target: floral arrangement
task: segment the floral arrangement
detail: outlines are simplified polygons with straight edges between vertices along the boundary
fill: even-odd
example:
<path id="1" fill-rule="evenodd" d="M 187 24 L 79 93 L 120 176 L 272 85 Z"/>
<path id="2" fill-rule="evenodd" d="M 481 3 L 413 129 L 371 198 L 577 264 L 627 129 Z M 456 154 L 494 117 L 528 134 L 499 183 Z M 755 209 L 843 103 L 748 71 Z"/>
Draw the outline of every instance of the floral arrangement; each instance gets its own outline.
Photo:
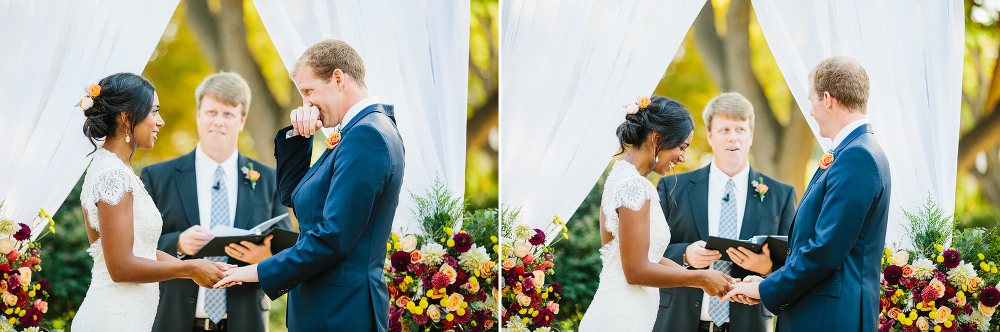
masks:
<path id="1" fill-rule="evenodd" d="M 878 332 L 901 331 L 909 332 L 924 331 L 949 332 L 996 331 L 997 323 L 991 321 L 1000 300 L 1000 292 L 997 288 L 998 276 L 995 246 L 1000 234 L 994 230 L 974 229 L 959 231 L 933 200 L 929 198 L 916 214 L 904 213 L 909 222 L 906 235 L 910 242 L 907 250 L 886 249 L 882 259 L 882 269 L 879 324 Z M 942 243 L 951 242 L 948 248 Z"/>
<path id="2" fill-rule="evenodd" d="M 392 234 L 387 247 L 387 261 L 384 271 L 391 300 L 389 331 L 427 331 L 470 332 L 496 330 L 496 309 L 499 305 L 498 276 L 497 258 L 499 250 L 496 226 L 498 222 L 497 213 L 491 210 L 480 211 L 466 216 L 464 210 L 467 205 L 462 198 L 454 198 L 439 180 L 434 185 L 429 189 L 427 198 L 414 196 L 417 206 L 415 213 L 421 225 L 421 232 L 413 234 Z"/>
<path id="3" fill-rule="evenodd" d="M 519 211 L 505 213 L 502 229 L 504 242 L 502 250 L 503 255 L 502 266 L 503 271 L 502 298 L 505 307 L 501 309 L 503 325 L 511 332 L 548 332 L 553 330 L 555 316 L 559 311 L 559 302 L 563 289 L 559 283 L 545 284 L 546 275 L 554 275 L 554 257 L 551 246 L 560 239 L 568 239 L 566 224 L 555 216 L 549 230 L 533 229 L 521 223 L 518 217 Z M 547 236 L 553 236 L 554 240 L 547 243 Z"/>
<path id="4" fill-rule="evenodd" d="M 40 256 L 41 244 L 37 241 L 50 232 L 55 232 L 54 223 L 50 215 L 41 208 L 31 225 L 42 226 L 44 222 L 48 224 L 38 236 L 32 239 L 32 227 L 23 223 L 16 223 L 2 215 L 2 203 L 0 203 L 0 255 L 0 272 L 3 278 L 0 282 L 0 331 L 23 331 L 36 332 L 48 308 L 50 285 L 47 280 L 31 281 L 42 269 Z"/>

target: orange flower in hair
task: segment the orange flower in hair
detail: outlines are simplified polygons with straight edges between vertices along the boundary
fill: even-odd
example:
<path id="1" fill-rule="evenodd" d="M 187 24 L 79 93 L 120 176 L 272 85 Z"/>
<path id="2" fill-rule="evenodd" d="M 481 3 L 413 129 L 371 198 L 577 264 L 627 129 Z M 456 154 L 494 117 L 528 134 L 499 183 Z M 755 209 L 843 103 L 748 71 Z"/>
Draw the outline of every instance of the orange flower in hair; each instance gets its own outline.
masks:
<path id="1" fill-rule="evenodd" d="M 827 153 L 822 156 L 822 157 L 819 162 L 819 167 L 824 170 L 830 167 L 831 163 L 832 164 L 834 160 L 833 154 Z"/>
<path id="2" fill-rule="evenodd" d="M 328 149 L 333 149 L 340 143 L 341 139 L 341 135 L 340 132 L 329 135 L 326 140 L 325 143 Z"/>
<path id="3" fill-rule="evenodd" d="M 93 84 L 89 85 L 86 91 L 87 92 L 89 97 L 96 97 L 100 95 L 101 90 L 101 86 L 97 84 Z"/>
<path id="4" fill-rule="evenodd" d="M 642 108 L 646 108 L 651 102 L 651 101 L 650 97 L 646 96 L 641 96 L 638 100 L 638 106 Z"/>

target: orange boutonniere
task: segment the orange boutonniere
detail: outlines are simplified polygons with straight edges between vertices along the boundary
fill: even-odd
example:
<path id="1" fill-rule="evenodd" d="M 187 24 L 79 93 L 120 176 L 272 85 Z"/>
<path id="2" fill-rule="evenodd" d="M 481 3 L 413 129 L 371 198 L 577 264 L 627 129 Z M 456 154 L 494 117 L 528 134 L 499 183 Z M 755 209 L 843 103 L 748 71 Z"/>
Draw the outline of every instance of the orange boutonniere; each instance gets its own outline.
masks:
<path id="1" fill-rule="evenodd" d="M 819 162 L 819 167 L 824 170 L 830 167 L 831 164 L 833 163 L 834 159 L 833 155 L 831 153 L 827 153 L 822 156 L 822 157 Z"/>
<path id="2" fill-rule="evenodd" d="M 751 186 L 752 184 L 757 192 L 761 202 L 763 202 L 765 196 L 769 188 L 768 186 L 763 183 L 763 178 L 761 177 L 760 176 L 759 180 L 755 180 L 751 182 Z"/>
<path id="3" fill-rule="evenodd" d="M 333 149 L 340 143 L 341 139 L 341 134 L 338 132 L 332 134 L 328 136 L 325 142 L 326 145 L 328 149 Z"/>
<path id="4" fill-rule="evenodd" d="M 253 170 L 253 163 L 249 163 L 249 167 L 245 166 L 241 168 L 242 173 L 244 174 L 246 179 L 250 181 L 252 191 L 255 190 L 255 186 L 257 181 L 260 177 L 260 172 Z"/>

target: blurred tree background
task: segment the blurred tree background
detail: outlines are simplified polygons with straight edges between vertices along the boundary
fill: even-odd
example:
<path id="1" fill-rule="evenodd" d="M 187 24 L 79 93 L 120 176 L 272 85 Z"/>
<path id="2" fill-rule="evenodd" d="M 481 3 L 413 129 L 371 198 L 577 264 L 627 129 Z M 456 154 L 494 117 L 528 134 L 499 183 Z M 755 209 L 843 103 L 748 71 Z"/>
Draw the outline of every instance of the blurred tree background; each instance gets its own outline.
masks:
<path id="1" fill-rule="evenodd" d="M 302 101 L 250 0 L 181 0 L 142 74 L 156 86 L 161 104 L 161 115 L 166 124 L 161 130 L 159 143 L 154 149 L 137 151 L 133 165 L 137 172 L 144 166 L 183 155 L 194 149 L 198 140 L 195 119 L 194 90 L 204 77 L 219 71 L 237 72 L 246 79 L 252 91 L 252 101 L 245 130 L 240 135 L 239 148 L 241 152 L 266 164 L 274 166 L 272 138 L 277 130 L 287 125 L 288 112 L 301 105 Z M 466 196 L 470 201 L 469 211 L 498 206 L 498 22 L 498 0 L 471 0 L 467 135 Z M 46 316 L 53 328 L 66 329 L 82 301 L 90 282 L 90 272 L 93 262 L 86 251 L 89 247 L 79 197 L 82 178 L 54 216 L 58 229 L 44 244 L 45 278 L 53 280 L 50 310 Z M 285 331 L 285 296 L 272 303 L 270 331 Z M 324 144 L 318 137 L 314 144 Z"/>
<path id="2" fill-rule="evenodd" d="M 653 93 L 677 99 L 688 108 L 696 124 L 693 142 L 687 151 L 687 162 L 675 167 L 678 173 L 701 168 L 712 161 L 712 153 L 706 139 L 706 128 L 701 116 L 704 107 L 710 99 L 724 92 L 738 92 L 748 98 L 754 106 L 756 121 L 750 163 L 756 169 L 795 187 L 800 198 L 822 152 L 792 96 L 765 41 L 749 0 L 716 0 L 707 2 L 673 58 L 670 65 Z M 1000 27 L 997 23 L 1000 1 L 965 0 L 966 18 L 965 59 L 956 198 L 956 218 L 960 228 L 993 226 L 1000 218 L 1000 65 Z M 562 328 L 575 330 L 598 285 L 601 262 L 598 250 L 600 246 L 599 219 L 600 198 L 609 167 L 569 221 L 570 241 L 561 241 L 555 245 L 557 273 L 549 278 L 565 287 L 558 317 Z M 653 172 L 648 178 L 655 184 L 660 178 Z"/>

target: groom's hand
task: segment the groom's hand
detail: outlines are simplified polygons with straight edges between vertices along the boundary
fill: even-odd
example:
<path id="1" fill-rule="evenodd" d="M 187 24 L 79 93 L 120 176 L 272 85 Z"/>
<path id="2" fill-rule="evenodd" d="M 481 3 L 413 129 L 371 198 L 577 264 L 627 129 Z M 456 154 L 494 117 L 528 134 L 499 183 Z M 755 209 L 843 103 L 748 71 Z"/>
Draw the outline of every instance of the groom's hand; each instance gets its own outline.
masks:
<path id="1" fill-rule="evenodd" d="M 760 254 L 754 253 L 747 248 L 739 247 L 728 248 L 727 253 L 736 265 L 737 265 L 744 269 L 764 275 L 770 274 L 772 271 L 773 265 L 770 259 L 770 253 L 767 242 L 763 246 Z"/>
<path id="2" fill-rule="evenodd" d="M 698 241 L 693 243 L 692 243 L 686 247 L 684 259 L 692 267 L 700 269 L 708 267 L 712 263 L 721 258 L 721 253 L 716 250 L 710 250 L 705 248 L 706 242 L 704 241 Z"/>
<path id="3" fill-rule="evenodd" d="M 259 282 L 257 270 L 257 264 L 247 266 L 231 269 L 226 272 L 225 271 L 226 277 L 220 280 L 211 287 L 216 288 L 222 288 L 229 287 L 233 285 L 242 284 L 242 282 Z"/>
<path id="4" fill-rule="evenodd" d="M 215 237 L 210 234 L 208 229 L 198 225 L 191 227 L 179 234 L 177 248 L 179 252 L 188 255 L 194 255 L 205 245 Z"/>
<path id="5" fill-rule="evenodd" d="M 311 137 L 314 133 L 322 127 L 322 122 L 320 119 L 320 112 L 318 108 L 311 105 L 307 106 L 303 105 L 290 112 L 290 121 L 293 128 L 289 133 L 290 136 L 300 135 L 307 138 Z"/>
<path id="6" fill-rule="evenodd" d="M 248 241 L 241 241 L 239 244 L 233 243 L 225 247 L 225 252 L 226 254 L 235 259 L 251 264 L 256 264 L 263 260 L 272 256 L 271 251 L 271 240 L 274 235 L 269 235 L 264 238 L 262 243 L 258 245 Z"/>
<path id="7" fill-rule="evenodd" d="M 760 303 L 759 285 L 760 281 L 747 282 L 734 284 L 732 290 L 719 299 L 720 302 L 725 301 L 733 301 L 749 305 L 755 305 Z"/>

